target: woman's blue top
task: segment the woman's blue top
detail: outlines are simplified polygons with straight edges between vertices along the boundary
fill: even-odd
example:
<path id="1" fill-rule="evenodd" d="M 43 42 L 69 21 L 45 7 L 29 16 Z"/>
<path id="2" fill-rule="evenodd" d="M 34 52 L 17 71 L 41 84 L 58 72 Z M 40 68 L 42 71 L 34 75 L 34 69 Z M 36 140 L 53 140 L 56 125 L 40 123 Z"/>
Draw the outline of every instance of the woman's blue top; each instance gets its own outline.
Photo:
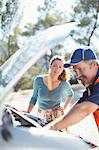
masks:
<path id="1" fill-rule="evenodd" d="M 68 81 L 64 80 L 62 80 L 57 88 L 50 90 L 48 89 L 43 80 L 43 76 L 37 76 L 34 81 L 34 87 L 33 94 L 30 101 L 30 104 L 36 104 L 34 103 L 38 102 L 38 106 L 43 109 L 51 109 L 58 105 L 60 105 L 61 102 L 65 102 L 67 98 L 68 99 L 71 96 L 73 96 L 73 92 L 71 87 Z"/>

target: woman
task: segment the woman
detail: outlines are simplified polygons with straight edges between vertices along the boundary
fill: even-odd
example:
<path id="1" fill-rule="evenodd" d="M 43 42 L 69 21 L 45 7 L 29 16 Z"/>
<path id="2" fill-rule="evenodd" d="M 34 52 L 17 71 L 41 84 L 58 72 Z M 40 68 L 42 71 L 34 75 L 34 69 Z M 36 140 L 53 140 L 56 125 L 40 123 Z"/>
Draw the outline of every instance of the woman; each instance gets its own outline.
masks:
<path id="1" fill-rule="evenodd" d="M 49 122 L 50 122 L 63 115 L 66 108 L 68 104 L 70 104 L 71 101 L 73 97 L 73 92 L 69 83 L 67 80 L 68 77 L 65 69 L 64 68 L 64 63 L 63 59 L 59 56 L 55 55 L 50 61 L 49 69 L 48 74 L 42 75 L 43 76 L 38 76 L 35 78 L 34 85 L 34 90 L 33 95 L 30 101 L 28 109 L 28 112 L 31 112 L 37 101 L 38 103 L 38 116 L 44 119 Z M 62 109 L 61 105 L 61 102 L 64 102 L 64 106 Z"/>

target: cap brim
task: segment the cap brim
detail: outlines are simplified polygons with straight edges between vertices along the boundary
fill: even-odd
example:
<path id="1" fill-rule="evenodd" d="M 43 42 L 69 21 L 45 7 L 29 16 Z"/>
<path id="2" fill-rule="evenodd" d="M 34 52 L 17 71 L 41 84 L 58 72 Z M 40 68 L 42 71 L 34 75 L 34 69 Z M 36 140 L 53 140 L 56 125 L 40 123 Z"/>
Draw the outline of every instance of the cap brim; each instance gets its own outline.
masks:
<path id="1" fill-rule="evenodd" d="M 71 66 L 72 64 L 71 65 L 71 60 L 69 58 L 69 60 L 65 62 L 64 67 L 67 68 Z"/>
<path id="2" fill-rule="evenodd" d="M 65 65 L 64 63 L 64 67 L 67 68 L 71 66 L 71 64 L 66 63 Z"/>
<path id="3" fill-rule="evenodd" d="M 79 62 L 73 61 L 74 62 L 68 61 L 64 64 L 65 69 L 66 68 L 67 68 L 71 66 L 79 64 Z"/>

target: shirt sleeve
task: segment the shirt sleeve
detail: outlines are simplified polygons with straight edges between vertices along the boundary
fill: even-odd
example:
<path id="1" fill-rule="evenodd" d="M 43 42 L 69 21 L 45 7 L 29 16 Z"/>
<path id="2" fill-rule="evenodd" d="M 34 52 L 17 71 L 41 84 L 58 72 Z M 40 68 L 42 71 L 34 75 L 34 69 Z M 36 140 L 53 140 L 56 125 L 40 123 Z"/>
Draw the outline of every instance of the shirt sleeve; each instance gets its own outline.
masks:
<path id="1" fill-rule="evenodd" d="M 90 96 L 89 97 L 87 91 L 85 91 L 83 95 L 78 102 L 79 103 L 86 101 L 88 101 L 96 104 L 99 105 L 99 84 L 98 82 L 95 86 L 94 84 L 93 90 Z"/>
<path id="2" fill-rule="evenodd" d="M 92 93 L 90 96 L 89 95 L 87 99 L 86 97 L 86 101 L 89 101 L 94 103 L 98 105 L 99 105 L 99 83 L 98 83 L 94 85 Z"/>
<path id="3" fill-rule="evenodd" d="M 34 86 L 33 90 L 33 94 L 30 100 L 30 104 L 35 104 L 37 100 L 38 94 L 38 79 L 37 76 L 34 80 L 33 88 Z"/>
<path id="4" fill-rule="evenodd" d="M 88 98 L 88 94 L 87 90 L 83 93 L 82 97 L 80 97 L 79 101 L 76 103 L 80 103 L 83 102 L 86 98 L 87 96 Z"/>
<path id="5" fill-rule="evenodd" d="M 67 80 L 64 85 L 63 94 L 63 99 L 62 97 L 63 100 L 61 101 L 65 102 L 69 97 L 74 96 L 74 93 L 70 84 Z"/>

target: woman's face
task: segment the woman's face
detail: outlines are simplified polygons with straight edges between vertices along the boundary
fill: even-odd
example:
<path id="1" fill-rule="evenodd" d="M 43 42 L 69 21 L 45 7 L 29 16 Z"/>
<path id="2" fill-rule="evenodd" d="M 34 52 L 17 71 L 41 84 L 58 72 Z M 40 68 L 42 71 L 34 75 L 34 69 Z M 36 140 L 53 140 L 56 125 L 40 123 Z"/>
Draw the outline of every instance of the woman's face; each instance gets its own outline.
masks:
<path id="1" fill-rule="evenodd" d="M 62 73 L 64 68 L 64 64 L 62 60 L 56 60 L 58 59 L 54 60 L 50 66 L 51 72 L 52 75 L 55 76 L 57 75 L 58 76 Z"/>

